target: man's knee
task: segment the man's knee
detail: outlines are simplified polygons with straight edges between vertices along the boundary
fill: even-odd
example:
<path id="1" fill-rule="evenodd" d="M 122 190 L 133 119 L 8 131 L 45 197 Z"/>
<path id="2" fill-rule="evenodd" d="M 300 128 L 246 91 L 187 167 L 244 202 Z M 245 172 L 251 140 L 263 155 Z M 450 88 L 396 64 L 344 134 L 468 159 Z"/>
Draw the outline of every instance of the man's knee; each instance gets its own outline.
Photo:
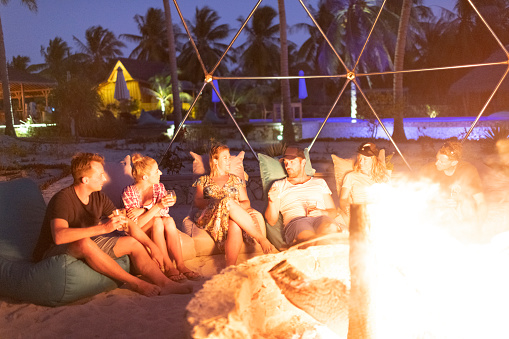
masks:
<path id="1" fill-rule="evenodd" d="M 96 243 L 92 239 L 88 238 L 84 238 L 68 244 L 68 253 L 72 256 L 76 258 L 85 258 L 93 255 L 95 251 L 100 250 Z"/>
<path id="2" fill-rule="evenodd" d="M 318 234 L 330 234 L 340 232 L 341 230 L 339 226 L 339 225 L 334 222 L 326 222 L 324 223 L 323 223 L 317 227 L 316 232 Z"/>

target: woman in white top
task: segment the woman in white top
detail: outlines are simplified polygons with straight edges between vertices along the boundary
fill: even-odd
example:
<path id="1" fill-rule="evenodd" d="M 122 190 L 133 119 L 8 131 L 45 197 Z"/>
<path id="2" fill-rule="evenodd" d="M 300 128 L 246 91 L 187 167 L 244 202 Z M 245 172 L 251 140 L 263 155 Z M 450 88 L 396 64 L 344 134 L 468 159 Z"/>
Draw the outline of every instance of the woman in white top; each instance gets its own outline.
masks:
<path id="1" fill-rule="evenodd" d="M 347 225 L 349 224 L 350 208 L 350 204 L 364 204 L 369 202 L 368 199 L 367 188 L 376 183 L 388 182 L 390 177 L 385 165 L 384 152 L 379 159 L 380 151 L 374 143 L 368 142 L 360 145 L 357 151 L 357 157 L 353 171 L 346 174 L 343 180 L 339 199 L 340 213 L 345 220 Z"/>

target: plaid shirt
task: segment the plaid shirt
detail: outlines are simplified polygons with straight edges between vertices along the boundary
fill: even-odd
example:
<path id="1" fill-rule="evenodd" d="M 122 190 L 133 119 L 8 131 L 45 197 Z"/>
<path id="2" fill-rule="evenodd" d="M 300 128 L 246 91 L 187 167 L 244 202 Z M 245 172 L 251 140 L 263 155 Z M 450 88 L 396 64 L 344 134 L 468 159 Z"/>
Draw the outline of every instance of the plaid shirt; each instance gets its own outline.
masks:
<path id="1" fill-rule="evenodd" d="M 124 207 L 128 210 L 132 208 L 144 208 L 148 210 L 154 205 L 160 201 L 163 197 L 167 195 L 164 185 L 162 183 L 158 183 L 153 185 L 153 194 L 151 204 L 143 206 L 142 198 L 140 193 L 136 186 L 134 185 L 127 186 L 124 190 L 122 194 L 122 200 Z M 169 216 L 169 208 L 164 208 L 159 211 L 159 215 L 163 217 Z"/>

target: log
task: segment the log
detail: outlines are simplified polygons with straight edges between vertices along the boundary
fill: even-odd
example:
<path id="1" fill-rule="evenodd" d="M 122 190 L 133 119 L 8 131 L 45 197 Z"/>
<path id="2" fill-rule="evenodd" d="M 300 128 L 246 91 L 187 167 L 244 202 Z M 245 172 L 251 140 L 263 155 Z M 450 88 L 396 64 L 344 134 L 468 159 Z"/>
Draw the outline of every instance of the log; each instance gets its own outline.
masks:
<path id="1" fill-rule="evenodd" d="M 294 305 L 308 314 L 321 323 L 326 325 L 333 331 L 338 334 L 340 333 L 340 324 L 344 323 L 344 319 L 348 316 L 348 294 L 347 287 L 339 280 L 327 278 L 313 279 L 309 277 L 294 267 L 285 260 L 283 260 L 271 269 L 269 272 L 285 297 Z"/>
<path id="2" fill-rule="evenodd" d="M 369 239 L 370 223 L 366 205 L 351 205 L 350 232 L 350 250 L 349 259 L 351 279 L 351 284 L 349 306 L 349 314 L 348 339 L 369 339 L 374 338 L 373 310 L 371 306 L 371 292 L 369 287 L 370 279 L 369 281 L 372 258 Z"/>

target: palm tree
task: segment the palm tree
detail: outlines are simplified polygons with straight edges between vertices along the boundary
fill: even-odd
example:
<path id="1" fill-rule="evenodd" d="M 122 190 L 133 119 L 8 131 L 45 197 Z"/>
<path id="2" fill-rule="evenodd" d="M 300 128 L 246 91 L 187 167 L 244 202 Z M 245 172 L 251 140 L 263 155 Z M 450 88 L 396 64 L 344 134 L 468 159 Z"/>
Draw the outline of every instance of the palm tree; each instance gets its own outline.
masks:
<path id="1" fill-rule="evenodd" d="M 284 116 L 283 129 L 283 141 L 287 144 L 295 143 L 295 134 L 293 128 L 293 116 L 291 110 L 291 99 L 289 81 L 288 79 L 282 79 L 281 82 L 282 110 L 282 115 Z M 284 77 L 289 75 L 288 50 L 286 15 L 284 0 L 278 0 L 278 4 L 280 24 L 280 31 L 281 53 L 280 58 L 281 70 L 280 75 Z"/>
<path id="2" fill-rule="evenodd" d="M 41 71 L 40 74 L 51 78 L 57 80 L 59 83 L 67 80 L 71 70 L 70 64 L 71 50 L 67 43 L 59 37 L 57 37 L 49 41 L 48 47 L 41 46 L 41 54 L 44 58 L 45 62 L 34 66 Z"/>
<path id="3" fill-rule="evenodd" d="M 272 76 L 277 74 L 280 67 L 280 52 L 279 25 L 272 22 L 277 17 L 277 13 L 271 6 L 264 6 L 258 8 L 253 15 L 249 23 L 244 28 L 244 33 L 247 40 L 236 49 L 240 54 L 239 62 L 244 74 L 251 73 L 258 76 Z M 244 23 L 245 19 L 241 17 L 237 19 L 240 23 Z"/>
<path id="4" fill-rule="evenodd" d="M 13 56 L 12 61 L 13 62 L 8 63 L 8 67 L 12 67 L 23 71 L 28 71 L 30 60 L 31 59 L 27 56 L 23 56 L 19 55 L 17 56 Z"/>
<path id="5" fill-rule="evenodd" d="M 0 17 L 0 80 L 2 84 L 3 92 L 3 106 L 5 114 L 5 120 L 6 126 L 5 131 L 5 135 L 16 137 L 14 126 L 14 118 L 12 112 L 12 107 L 10 91 L 6 56 L 3 30 L 2 23 Z M 32 11 L 37 11 L 37 5 L 36 0 L 21 0 L 21 3 L 26 6 Z M 0 0 L 3 5 L 7 5 L 9 2 L 9 0 Z"/>
<path id="6" fill-rule="evenodd" d="M 412 0 L 403 0 L 398 31 L 394 60 L 394 72 L 402 71 L 404 67 L 404 61 L 406 46 L 408 26 L 409 25 L 410 15 L 412 4 Z M 394 119 L 393 139 L 400 141 L 405 141 L 407 140 L 404 129 L 403 120 L 403 111 L 398 111 Z M 403 100 L 403 73 L 396 73 L 394 76 L 393 92 L 395 107 Z"/>
<path id="7" fill-rule="evenodd" d="M 162 10 L 154 8 L 149 8 L 145 16 L 135 15 L 134 19 L 141 35 L 129 34 L 122 34 L 119 36 L 127 41 L 136 43 L 139 45 L 134 48 L 129 57 L 140 60 L 164 62 L 168 61 L 167 44 L 168 42 L 164 17 Z"/>
<path id="8" fill-rule="evenodd" d="M 74 36 L 73 38 L 77 45 L 80 52 L 84 54 L 85 58 L 90 66 L 90 70 L 89 74 L 93 74 L 93 81 L 99 81 L 103 79 L 108 70 L 108 64 L 111 60 L 123 55 L 121 48 L 125 47 L 125 44 L 117 39 L 114 33 L 100 26 L 92 26 L 85 31 L 85 42 L 83 42 Z"/>
<path id="9" fill-rule="evenodd" d="M 311 69 L 318 71 L 319 67 L 318 57 L 320 53 L 320 50 L 324 48 L 324 38 L 315 24 L 299 23 L 292 27 L 292 30 L 304 30 L 309 34 L 309 38 L 303 42 L 297 53 L 298 60 L 301 62 L 305 62 L 309 65 Z M 334 18 L 334 14 L 327 8 L 326 0 L 319 0 L 317 10 L 311 5 L 307 6 L 310 12 L 322 30 L 326 33 Z"/>
<path id="10" fill-rule="evenodd" d="M 176 55 L 177 51 L 175 43 L 174 33 L 170 7 L 169 0 L 163 0 L 164 9 L 165 17 L 166 29 L 168 44 L 168 55 L 170 70 L 171 82 L 173 98 L 174 98 L 173 102 L 174 110 L 173 108 L 174 124 L 175 127 L 179 126 L 182 119 L 182 110 L 181 112 L 182 105 L 180 99 L 178 80 L 178 73 Z"/>
<path id="11" fill-rule="evenodd" d="M 228 24 L 217 25 L 220 18 L 217 12 L 206 6 L 200 9 L 196 8 L 195 16 L 192 22 L 187 21 L 186 23 L 189 28 L 192 37 L 199 52 L 205 68 L 207 72 L 211 71 L 226 49 L 227 45 L 219 41 L 226 39 L 230 33 L 230 29 Z M 203 82 L 205 75 L 191 42 L 189 41 L 183 46 L 182 51 L 178 58 L 178 61 L 182 68 L 182 72 L 184 77 L 194 83 Z M 218 67 L 216 71 L 219 75 L 227 72 L 226 62 L 235 60 L 232 56 L 228 54 Z"/>

